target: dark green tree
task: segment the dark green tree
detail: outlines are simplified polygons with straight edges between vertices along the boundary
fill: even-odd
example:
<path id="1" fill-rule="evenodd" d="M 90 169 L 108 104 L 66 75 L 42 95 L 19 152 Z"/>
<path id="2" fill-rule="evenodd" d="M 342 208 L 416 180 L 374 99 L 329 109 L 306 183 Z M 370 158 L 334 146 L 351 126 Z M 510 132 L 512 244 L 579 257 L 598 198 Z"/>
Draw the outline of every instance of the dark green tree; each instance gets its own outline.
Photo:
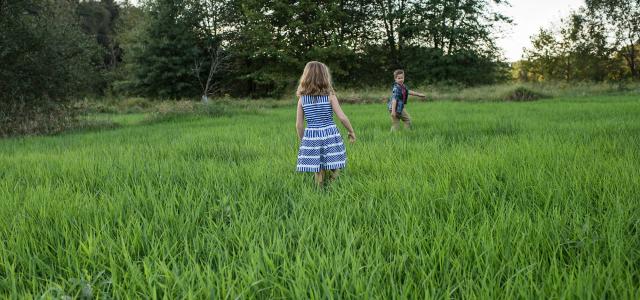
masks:
<path id="1" fill-rule="evenodd" d="M 0 136 L 19 133 L 50 132 L 60 130 L 72 119 L 62 104 L 89 92 L 93 82 L 98 78 L 96 70 L 97 66 L 93 64 L 99 47 L 91 38 L 83 34 L 75 18 L 73 3 L 64 1 L 28 0 L 0 0 L 0 75 Z"/>
<path id="2" fill-rule="evenodd" d="M 116 67 L 118 63 L 122 60 L 121 55 L 121 50 L 115 39 L 115 29 L 120 13 L 120 6 L 113 0 L 102 0 L 98 1 L 83 1 L 79 3 L 76 10 L 79 16 L 83 31 L 89 35 L 95 37 L 97 42 L 103 47 L 105 52 L 103 62 L 105 69 L 112 69 Z"/>
<path id="3" fill-rule="evenodd" d="M 0 5 L 0 63 L 0 102 L 26 102 L 36 104 L 42 101 L 63 101 L 87 91 L 96 76 L 95 67 L 91 62 L 97 52 L 96 44 L 88 37 L 82 33 L 73 12 L 73 4 L 63 1 L 51 1 L 1 0 Z"/>
<path id="4" fill-rule="evenodd" d="M 136 76 L 136 53 L 139 53 L 143 48 L 141 41 L 146 39 L 149 17 L 144 8 L 133 5 L 127 1 L 120 4 L 118 17 L 115 25 L 113 38 L 114 42 L 121 50 L 121 60 L 110 73 L 109 92 L 116 94 L 125 94 L 135 92 L 135 87 L 138 80 Z"/>
<path id="5" fill-rule="evenodd" d="M 208 79 L 204 65 L 214 60 L 211 54 L 222 52 L 228 59 L 224 72 L 218 72 L 214 81 L 222 87 L 220 92 L 236 95 L 277 96 L 293 88 L 305 63 L 310 60 L 320 60 L 330 66 L 337 86 L 362 86 L 388 82 L 393 69 L 401 67 L 411 72 L 411 80 L 416 83 L 444 81 L 455 81 L 469 84 L 490 83 L 504 78 L 505 64 L 501 62 L 500 53 L 493 41 L 500 24 L 507 24 L 509 19 L 492 10 L 491 2 L 502 3 L 502 1 L 476 0 L 453 1 L 449 0 L 414 1 L 410 0 L 260 0 L 202 0 L 180 1 L 180 5 L 169 5 L 167 0 L 154 0 L 147 8 L 149 20 L 145 36 L 138 38 L 140 47 L 126 50 L 125 61 L 133 57 L 136 64 L 130 64 L 139 75 L 131 82 L 140 88 L 161 80 L 150 80 L 165 61 L 152 59 L 158 56 L 158 30 L 169 24 L 174 24 L 163 30 L 165 36 L 174 31 L 171 41 L 173 47 L 191 49 L 178 52 L 181 66 L 185 66 L 196 57 L 196 75 L 202 75 L 194 84 L 207 91 L 204 78 Z M 177 27 L 170 16 L 162 17 L 164 21 L 159 21 L 163 7 L 181 16 Z M 138 89 L 141 94 L 160 96 L 162 85 L 150 89 Z M 161 73 L 168 77 L 176 71 L 165 71 Z"/>
<path id="6" fill-rule="evenodd" d="M 500 26 L 512 22 L 509 18 L 492 9 L 491 2 L 505 5 L 507 1 L 466 0 L 435 0 L 421 1 L 399 0 L 375 0 L 376 19 L 380 21 L 383 33 L 380 42 L 387 47 L 390 64 L 389 68 L 401 67 L 407 69 L 417 81 L 456 81 L 469 84 L 488 83 L 504 78 L 505 65 L 501 61 L 500 52 L 493 41 Z"/>
<path id="7" fill-rule="evenodd" d="M 193 67 L 194 59 L 202 55 L 198 33 L 199 23 L 199 15 L 193 10 L 198 5 L 192 0 L 158 0 L 147 7 L 149 20 L 145 30 L 139 37 L 139 42 L 136 49 L 132 51 L 131 68 L 134 73 L 133 88 L 137 94 L 154 97 L 177 99 L 177 98 L 194 96 L 199 94 L 198 84 L 193 75 Z"/>

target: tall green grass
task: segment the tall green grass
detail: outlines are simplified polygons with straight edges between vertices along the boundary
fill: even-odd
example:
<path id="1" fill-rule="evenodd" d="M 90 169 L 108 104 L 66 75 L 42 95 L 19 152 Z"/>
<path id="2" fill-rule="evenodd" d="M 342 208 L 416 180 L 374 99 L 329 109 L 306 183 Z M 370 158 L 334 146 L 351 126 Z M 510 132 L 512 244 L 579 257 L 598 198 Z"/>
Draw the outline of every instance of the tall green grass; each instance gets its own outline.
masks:
<path id="1" fill-rule="evenodd" d="M 469 87 L 450 85 L 420 85 L 416 86 L 410 85 L 410 89 L 419 91 L 427 95 L 426 99 L 411 97 L 410 102 L 451 100 L 458 101 L 505 101 L 517 88 L 524 88 L 533 92 L 543 95 L 547 98 L 575 98 L 612 95 L 640 95 L 640 85 L 636 83 L 602 83 L 580 82 L 554 82 L 532 83 L 510 83 Z M 370 88 L 338 90 L 338 97 L 348 102 L 361 103 L 367 103 L 386 102 L 390 95 L 391 87 L 391 81 L 387 88 L 376 87 Z"/>
<path id="2" fill-rule="evenodd" d="M 384 105 L 344 105 L 360 139 L 348 147 L 348 167 L 340 178 L 327 189 L 315 189 L 311 175 L 294 173 L 297 150 L 293 106 L 214 117 L 200 116 L 170 119 L 161 123 L 129 122 L 116 129 L 41 137 L 14 138 L 0 141 L 0 297 L 19 298 L 216 298 L 580 298 L 639 299 L 640 288 L 640 101 L 634 96 L 563 98 L 524 103 L 479 103 L 457 102 L 414 103 L 407 106 L 414 120 L 414 130 L 392 134 Z"/>

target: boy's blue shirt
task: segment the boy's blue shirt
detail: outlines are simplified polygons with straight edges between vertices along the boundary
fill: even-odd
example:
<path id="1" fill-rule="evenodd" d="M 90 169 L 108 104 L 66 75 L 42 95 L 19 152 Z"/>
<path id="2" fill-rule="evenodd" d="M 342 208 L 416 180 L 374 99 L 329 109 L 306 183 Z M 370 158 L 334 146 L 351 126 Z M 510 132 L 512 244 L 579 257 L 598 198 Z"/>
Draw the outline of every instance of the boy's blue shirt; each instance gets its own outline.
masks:
<path id="1" fill-rule="evenodd" d="M 399 105 L 400 109 L 401 110 L 397 112 L 401 112 L 402 108 L 407 102 L 407 101 L 409 94 L 409 90 L 408 86 L 404 83 L 404 87 L 406 91 L 406 95 L 407 96 L 403 97 L 402 92 L 402 87 L 397 83 L 395 81 L 392 87 L 392 92 L 391 96 L 388 101 L 388 110 L 389 110 L 393 109 L 391 108 L 392 100 L 395 99 L 399 102 L 397 103 L 403 102 L 401 103 L 403 104 Z"/>

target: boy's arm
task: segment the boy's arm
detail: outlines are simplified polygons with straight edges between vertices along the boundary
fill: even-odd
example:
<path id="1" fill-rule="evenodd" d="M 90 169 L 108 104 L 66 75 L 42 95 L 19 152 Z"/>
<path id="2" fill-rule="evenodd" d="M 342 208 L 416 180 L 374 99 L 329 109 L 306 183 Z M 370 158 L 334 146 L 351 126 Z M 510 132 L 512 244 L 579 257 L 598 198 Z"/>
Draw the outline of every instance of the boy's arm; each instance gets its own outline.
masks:
<path id="1" fill-rule="evenodd" d="M 397 113 L 396 109 L 397 105 L 397 101 L 394 96 L 391 102 L 391 114 L 394 118 L 395 117 Z"/>
<path id="2" fill-rule="evenodd" d="M 422 98 L 426 97 L 425 95 L 416 91 L 410 90 L 409 89 L 409 94 L 415 96 L 422 97 Z"/>
<path id="3" fill-rule="evenodd" d="M 297 106 L 296 123 L 296 128 L 298 137 L 300 141 L 302 140 L 304 133 L 304 113 L 302 107 L 302 102 L 300 98 L 299 98 Z"/>
<path id="4" fill-rule="evenodd" d="M 392 117 L 396 117 L 397 113 L 397 104 L 400 96 L 400 92 L 397 86 L 394 85 L 394 87 L 392 91 L 391 108 L 391 115 Z"/>

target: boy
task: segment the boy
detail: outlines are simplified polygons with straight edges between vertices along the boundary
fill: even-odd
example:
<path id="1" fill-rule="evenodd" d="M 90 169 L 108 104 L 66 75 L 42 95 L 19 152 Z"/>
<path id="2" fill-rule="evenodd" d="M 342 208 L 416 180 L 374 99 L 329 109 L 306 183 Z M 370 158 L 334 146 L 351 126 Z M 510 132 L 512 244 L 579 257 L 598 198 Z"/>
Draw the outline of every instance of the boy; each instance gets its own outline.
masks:
<path id="1" fill-rule="evenodd" d="M 391 115 L 392 124 L 391 131 L 397 130 L 398 128 L 399 121 L 402 120 L 405 128 L 410 129 L 411 125 L 411 120 L 410 116 L 406 110 L 406 106 L 409 95 L 412 95 L 424 98 L 425 95 L 415 91 L 409 90 L 404 84 L 404 70 L 397 70 L 393 72 L 395 82 L 393 86 L 391 97 L 388 102 L 388 109 Z"/>

